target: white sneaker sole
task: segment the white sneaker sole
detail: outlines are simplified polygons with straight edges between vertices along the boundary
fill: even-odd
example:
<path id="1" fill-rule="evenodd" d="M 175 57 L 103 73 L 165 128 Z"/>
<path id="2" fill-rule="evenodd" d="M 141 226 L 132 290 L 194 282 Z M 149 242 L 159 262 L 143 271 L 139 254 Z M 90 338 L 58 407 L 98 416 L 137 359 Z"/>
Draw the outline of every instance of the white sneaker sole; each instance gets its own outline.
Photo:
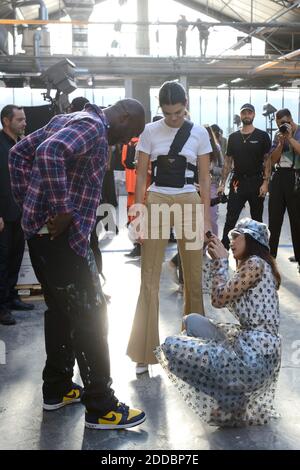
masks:
<path id="1" fill-rule="evenodd" d="M 106 424 L 100 424 L 90 423 L 86 421 L 85 422 L 85 427 L 90 428 L 88 429 L 105 430 L 109 430 L 124 429 L 133 427 L 139 425 L 145 421 L 146 417 L 145 415 L 144 417 L 137 421 L 136 422 L 122 425 Z"/>
<path id="2" fill-rule="evenodd" d="M 139 375 L 149 372 L 149 370 L 148 366 L 144 366 L 142 367 L 136 367 L 136 374 Z"/>
<path id="3" fill-rule="evenodd" d="M 75 403 L 81 402 L 81 400 L 79 397 L 78 399 L 74 399 L 69 401 L 59 403 L 51 405 L 49 404 L 43 403 L 43 409 L 47 411 L 53 411 L 61 408 L 68 405 Z"/>

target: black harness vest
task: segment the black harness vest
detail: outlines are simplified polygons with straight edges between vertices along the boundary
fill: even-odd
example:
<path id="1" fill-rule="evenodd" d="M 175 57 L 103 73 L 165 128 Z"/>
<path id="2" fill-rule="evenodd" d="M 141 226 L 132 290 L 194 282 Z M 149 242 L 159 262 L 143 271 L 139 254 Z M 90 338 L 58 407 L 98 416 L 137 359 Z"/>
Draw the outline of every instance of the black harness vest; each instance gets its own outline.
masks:
<path id="1" fill-rule="evenodd" d="M 152 182 L 154 182 L 156 186 L 161 186 L 178 188 L 182 188 L 186 184 L 192 184 L 198 181 L 197 166 L 187 162 L 187 158 L 179 154 L 188 139 L 190 135 L 193 124 L 189 121 L 185 121 L 176 134 L 169 151 L 167 155 L 159 155 L 156 160 L 152 164 Z M 194 173 L 194 177 L 185 178 L 185 173 L 186 169 L 192 170 Z"/>

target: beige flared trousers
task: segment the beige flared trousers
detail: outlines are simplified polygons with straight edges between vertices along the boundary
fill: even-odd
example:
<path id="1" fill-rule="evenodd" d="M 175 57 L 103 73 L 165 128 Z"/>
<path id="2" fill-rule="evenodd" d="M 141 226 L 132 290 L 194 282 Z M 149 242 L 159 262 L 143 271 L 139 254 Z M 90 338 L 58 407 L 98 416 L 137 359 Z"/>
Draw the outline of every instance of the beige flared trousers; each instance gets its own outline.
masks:
<path id="1" fill-rule="evenodd" d="M 153 351 L 160 344 L 159 335 L 159 294 L 160 278 L 165 249 L 169 239 L 170 227 L 174 225 L 183 269 L 184 285 L 184 314 L 197 313 L 204 315 L 204 311 L 202 291 L 202 253 L 203 239 L 200 240 L 199 233 L 204 232 L 201 200 L 197 192 L 183 193 L 175 195 L 168 195 L 149 191 L 146 200 L 148 227 L 148 237 L 144 240 L 141 253 L 141 286 L 132 328 L 127 350 L 127 354 L 134 362 L 150 364 L 155 364 L 157 361 Z M 157 210 L 165 208 L 167 213 L 171 205 L 175 212 L 171 211 L 169 218 L 155 217 Z M 195 242 L 197 236 L 199 243 Z"/>

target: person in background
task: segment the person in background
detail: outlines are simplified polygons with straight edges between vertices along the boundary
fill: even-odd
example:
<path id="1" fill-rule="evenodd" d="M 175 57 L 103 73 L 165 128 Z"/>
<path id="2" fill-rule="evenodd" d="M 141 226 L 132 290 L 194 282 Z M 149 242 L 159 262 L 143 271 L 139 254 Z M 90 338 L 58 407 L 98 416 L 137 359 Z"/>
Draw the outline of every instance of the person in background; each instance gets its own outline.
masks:
<path id="1" fill-rule="evenodd" d="M 212 131 L 213 131 L 217 141 L 221 148 L 222 154 L 223 156 L 223 158 L 226 153 L 227 147 L 227 140 L 223 135 L 223 131 L 217 124 L 213 124 L 212 126 L 211 124 Z"/>
<path id="2" fill-rule="evenodd" d="M 289 259 L 298 263 L 298 271 L 300 274 L 300 126 L 295 123 L 289 110 L 285 108 L 276 112 L 276 122 L 279 129 L 275 136 L 270 155 L 275 170 L 270 183 L 269 212 L 269 228 L 271 233 L 270 242 L 271 254 L 276 258 L 284 214 L 287 208 L 290 223 L 292 240 L 294 252 L 294 258 Z"/>
<path id="3" fill-rule="evenodd" d="M 21 225 L 21 211 L 14 200 L 11 188 L 11 184 L 8 165 L 8 157 L 10 149 L 24 136 L 26 124 L 26 118 L 23 108 L 13 105 L 6 105 L 1 112 L 1 119 L 2 129 L 0 132 L 0 323 L 6 325 L 14 325 L 16 321 L 12 315 L 11 310 L 32 310 L 35 305 L 23 301 L 19 298 L 16 286 L 24 252 L 25 243 L 24 234 Z"/>
<path id="4" fill-rule="evenodd" d="M 208 132 L 210 138 L 210 142 L 212 147 L 212 152 L 210 153 L 211 165 L 210 173 L 211 175 L 211 199 L 216 198 L 221 177 L 223 165 L 224 165 L 224 159 L 221 148 L 216 138 L 213 130 L 211 126 L 205 126 Z M 212 232 L 218 237 L 218 204 L 215 205 L 210 207 L 211 214 Z"/>
<path id="5" fill-rule="evenodd" d="M 192 30 L 197 27 L 199 34 L 199 39 L 200 51 L 201 57 L 205 57 L 206 55 L 208 43 L 209 34 L 209 26 L 202 22 L 200 18 L 196 19 L 196 23 L 192 26 Z"/>
<path id="6" fill-rule="evenodd" d="M 242 123 L 242 128 L 229 136 L 227 149 L 224 161 L 224 165 L 218 191 L 219 194 L 223 194 L 225 189 L 225 183 L 227 178 L 233 167 L 233 176 L 231 180 L 230 187 L 226 218 L 223 233 L 222 243 L 228 250 L 229 244 L 228 233 L 235 225 L 246 202 L 248 201 L 252 219 L 262 222 L 264 202 L 268 190 L 271 168 L 269 153 L 271 145 L 270 138 L 267 132 L 261 130 L 254 127 L 253 122 L 255 118 L 255 108 L 251 103 L 245 103 L 240 110 L 240 115 Z"/>
<path id="7" fill-rule="evenodd" d="M 89 244 L 89 236 L 95 224 L 97 208 L 99 204 L 103 179 L 107 164 L 109 146 L 121 142 L 125 143 L 142 132 L 145 126 L 145 111 L 137 100 L 125 99 L 103 110 L 95 105 L 87 104 L 84 110 L 77 113 L 57 115 L 44 127 L 27 136 L 10 150 L 9 165 L 13 196 L 22 211 L 22 225 L 28 244 L 33 267 L 44 293 L 47 309 L 45 313 L 45 341 L 47 358 L 43 374 L 43 409 L 53 411 L 70 404 L 82 401 L 86 408 L 85 427 L 95 429 L 119 429 L 133 427 L 145 421 L 145 413 L 138 409 L 131 409 L 117 399 L 111 386 L 109 350 L 107 341 L 108 327 L 106 302 L 104 298 L 94 257 Z M 84 388 L 72 381 L 76 357 Z"/>
<path id="8" fill-rule="evenodd" d="M 233 277 L 229 278 L 228 253 L 219 239 L 214 235 L 209 238 L 208 251 L 212 259 L 213 280 L 211 297 L 213 306 L 219 308 L 227 307 L 239 323 L 219 323 L 198 315 L 190 315 L 184 318 L 185 331 L 181 335 L 167 337 L 165 341 L 156 351 L 157 358 L 190 407 L 203 421 L 215 426 L 237 426 L 267 424 L 271 418 L 277 416 L 274 409 L 274 400 L 281 362 L 281 338 L 279 334 L 280 312 L 277 292 L 281 282 L 274 258 L 270 255 L 268 230 L 266 225 L 248 218 L 240 220 L 230 234 L 232 253 L 238 265 Z"/>
<path id="9" fill-rule="evenodd" d="M 77 97 L 73 99 L 68 109 L 68 113 L 79 112 L 77 111 L 82 111 L 87 103 L 89 103 L 89 101 L 87 98 L 83 97 Z"/>
<path id="10" fill-rule="evenodd" d="M 122 147 L 122 163 L 125 170 L 125 179 L 127 194 L 127 225 L 128 227 L 132 219 L 132 218 L 129 214 L 130 207 L 134 204 L 135 200 L 136 176 L 136 146 L 138 142 L 138 138 L 133 138 L 130 142 Z M 133 248 L 130 252 L 125 254 L 126 257 L 131 258 L 139 258 L 141 254 L 141 248 L 140 244 L 136 242 Z"/>
<path id="11" fill-rule="evenodd" d="M 186 54 L 186 33 L 188 29 L 189 25 L 189 24 L 185 16 L 186 15 L 180 15 L 180 19 L 177 21 L 176 25 L 177 31 L 176 42 L 176 46 L 177 56 L 180 57 L 180 50 L 181 50 L 183 58 Z"/>

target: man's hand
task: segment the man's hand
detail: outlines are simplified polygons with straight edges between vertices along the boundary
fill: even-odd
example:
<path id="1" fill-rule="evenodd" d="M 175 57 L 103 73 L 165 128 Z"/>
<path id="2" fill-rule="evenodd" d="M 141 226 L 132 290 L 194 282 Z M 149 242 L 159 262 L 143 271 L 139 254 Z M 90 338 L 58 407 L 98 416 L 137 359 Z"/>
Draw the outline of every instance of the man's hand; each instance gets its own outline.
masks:
<path id="1" fill-rule="evenodd" d="M 266 180 L 264 180 L 263 184 L 260 186 L 259 191 L 259 197 L 265 197 L 268 191 L 268 181 Z"/>
<path id="2" fill-rule="evenodd" d="M 63 213 L 50 218 L 47 223 L 47 227 L 52 240 L 60 235 L 67 230 L 70 225 L 72 222 L 73 217 L 72 213 Z"/>
<path id="3" fill-rule="evenodd" d="M 2 217 L 0 217 L 0 231 L 1 233 L 4 229 L 4 221 Z"/>

